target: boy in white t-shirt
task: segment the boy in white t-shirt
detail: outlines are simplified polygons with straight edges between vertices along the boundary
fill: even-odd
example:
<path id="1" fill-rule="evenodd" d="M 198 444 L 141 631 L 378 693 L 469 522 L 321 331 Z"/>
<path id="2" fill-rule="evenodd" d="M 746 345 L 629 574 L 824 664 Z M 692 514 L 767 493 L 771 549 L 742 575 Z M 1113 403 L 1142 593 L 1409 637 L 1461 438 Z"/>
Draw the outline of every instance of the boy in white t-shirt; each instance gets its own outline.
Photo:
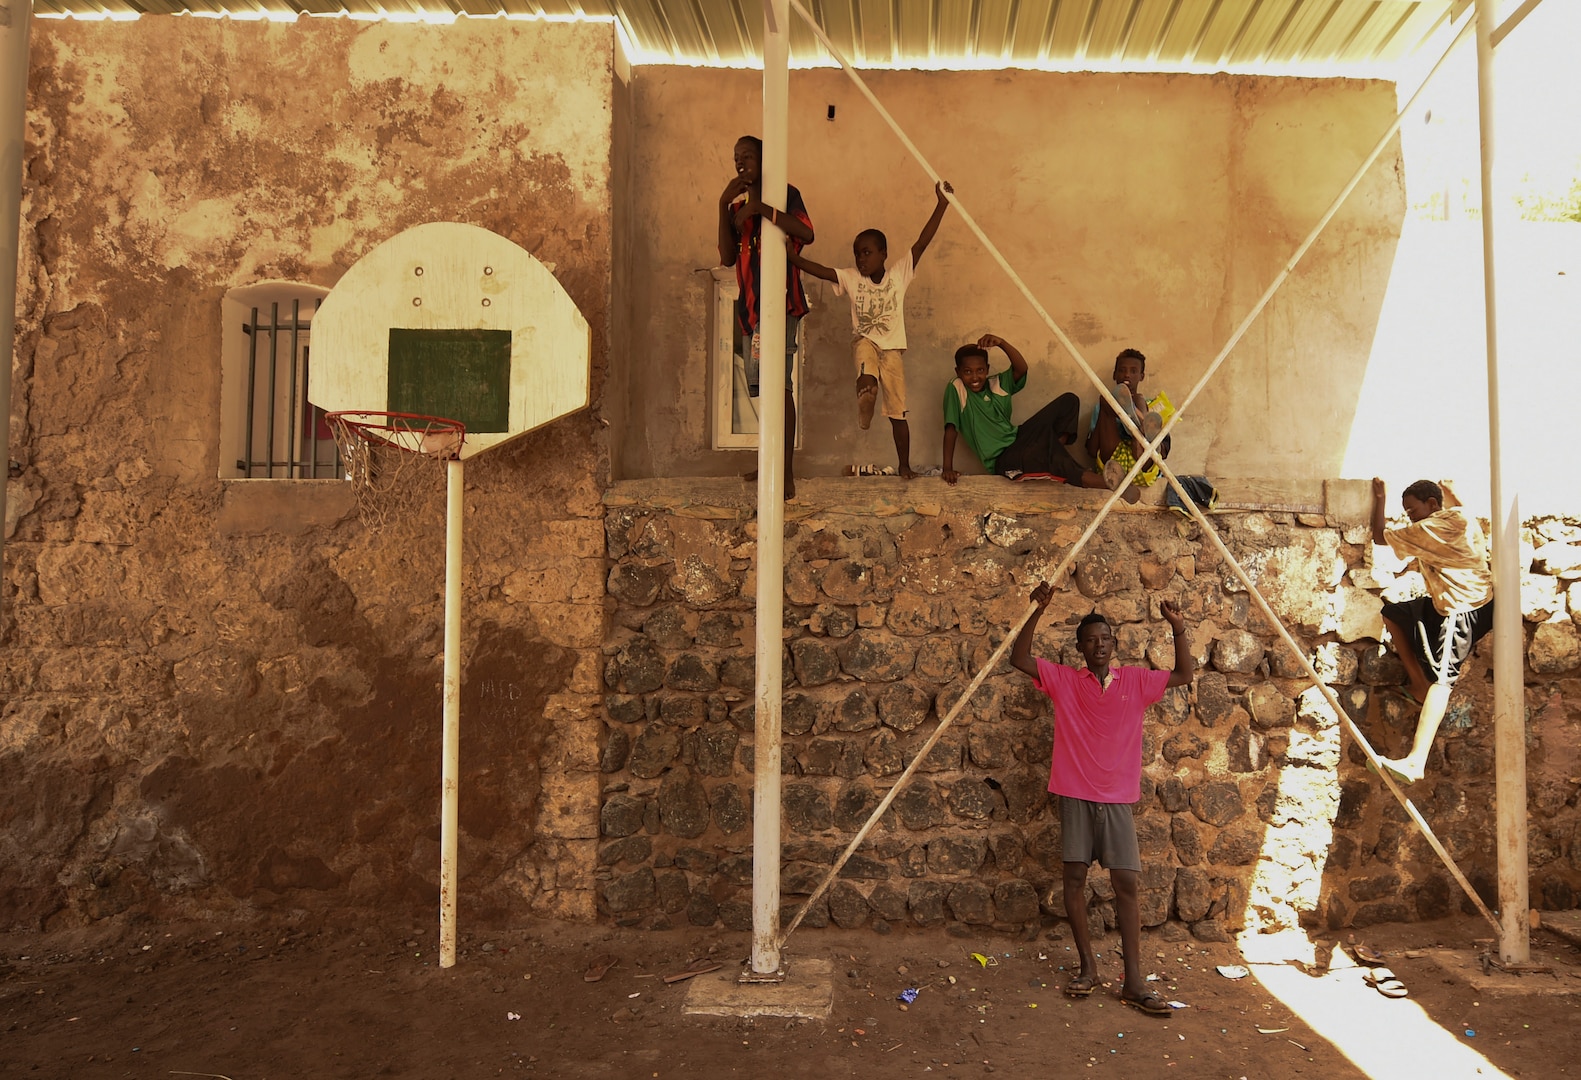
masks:
<path id="1" fill-rule="evenodd" d="M 887 237 L 877 229 L 862 230 L 853 241 L 854 268 L 832 269 L 790 252 L 789 261 L 805 273 L 835 283 L 835 293 L 850 296 L 853 328 L 853 352 L 857 375 L 856 384 L 860 428 L 868 429 L 882 388 L 885 414 L 890 420 L 898 458 L 899 475 L 907 479 L 914 477 L 909 461 L 910 439 L 902 358 L 906 343 L 903 313 L 905 293 L 914 276 L 915 268 L 936 233 L 948 205 L 947 193 L 954 191 L 947 181 L 936 184 L 937 205 L 906 257 L 893 265 L 888 265 Z"/>

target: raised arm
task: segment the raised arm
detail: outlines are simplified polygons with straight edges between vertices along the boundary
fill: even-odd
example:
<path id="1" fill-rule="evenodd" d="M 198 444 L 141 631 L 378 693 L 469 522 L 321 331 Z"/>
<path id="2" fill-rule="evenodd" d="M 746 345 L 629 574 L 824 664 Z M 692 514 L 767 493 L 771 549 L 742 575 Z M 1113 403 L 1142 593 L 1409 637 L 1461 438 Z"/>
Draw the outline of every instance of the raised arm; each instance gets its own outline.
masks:
<path id="1" fill-rule="evenodd" d="M 937 199 L 936 206 L 911 249 L 913 267 L 919 262 L 935 235 L 949 204 L 946 193 L 953 193 L 953 187 L 946 181 L 940 181 L 935 188 Z"/>
<path id="2" fill-rule="evenodd" d="M 1190 684 L 1194 676 L 1195 664 L 1183 615 L 1179 608 L 1172 601 L 1163 601 L 1160 605 L 1160 612 L 1171 627 L 1174 641 L 1175 665 L 1165 686 L 1172 687 Z"/>
<path id="3" fill-rule="evenodd" d="M 1387 488 L 1384 480 L 1380 478 L 1373 478 L 1372 483 L 1372 493 L 1373 497 L 1371 519 L 1371 537 L 1374 544 L 1381 545 L 1386 543 L 1385 529 Z"/>
<path id="4" fill-rule="evenodd" d="M 978 340 L 978 347 L 985 349 L 997 347 L 1003 351 L 1009 360 L 1015 381 L 1019 382 L 1026 376 L 1028 369 L 1025 359 L 1016 347 L 996 335 L 990 334 L 985 334 Z"/>
<path id="5" fill-rule="evenodd" d="M 798 253 L 787 250 L 787 257 L 789 261 L 803 272 L 826 281 L 834 282 L 838 279 L 835 270 L 806 258 Z"/>
<path id="6" fill-rule="evenodd" d="M 1038 624 L 1052 596 L 1052 588 L 1047 582 L 1041 582 L 1032 592 L 1030 598 L 1037 608 L 1023 626 L 1012 647 L 1010 659 L 1013 666 L 1035 680 L 1038 675 L 1036 661 L 1031 654 L 1031 648 Z"/>

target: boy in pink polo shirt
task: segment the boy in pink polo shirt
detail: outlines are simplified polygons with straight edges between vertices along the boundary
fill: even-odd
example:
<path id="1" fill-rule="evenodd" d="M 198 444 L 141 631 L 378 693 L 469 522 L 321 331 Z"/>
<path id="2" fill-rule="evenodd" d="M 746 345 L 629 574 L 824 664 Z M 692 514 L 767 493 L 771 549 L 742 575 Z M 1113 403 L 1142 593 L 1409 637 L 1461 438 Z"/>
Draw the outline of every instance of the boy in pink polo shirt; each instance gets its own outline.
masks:
<path id="1" fill-rule="evenodd" d="M 1031 656 L 1031 648 L 1038 623 L 1052 596 L 1051 586 L 1041 582 L 1030 596 L 1037 609 L 1021 630 L 1011 652 L 1011 664 L 1029 676 L 1053 700 L 1055 727 L 1049 791 L 1060 795 L 1064 899 L 1081 967 L 1063 990 L 1070 997 L 1088 997 L 1100 980 L 1087 923 L 1085 888 L 1089 865 L 1095 860 L 1110 870 L 1125 961 L 1121 1001 L 1150 1015 L 1165 1016 L 1171 1011 L 1160 994 L 1148 988 L 1140 969 L 1139 854 L 1131 807 L 1139 799 L 1144 712 L 1170 687 L 1190 684 L 1195 667 L 1181 612 L 1171 601 L 1161 602 L 1159 610 L 1174 632 L 1175 666 L 1170 672 L 1134 667 L 1109 667 L 1116 646 L 1113 629 L 1104 617 L 1093 611 L 1076 627 L 1077 646 L 1087 666 L 1081 671 Z"/>

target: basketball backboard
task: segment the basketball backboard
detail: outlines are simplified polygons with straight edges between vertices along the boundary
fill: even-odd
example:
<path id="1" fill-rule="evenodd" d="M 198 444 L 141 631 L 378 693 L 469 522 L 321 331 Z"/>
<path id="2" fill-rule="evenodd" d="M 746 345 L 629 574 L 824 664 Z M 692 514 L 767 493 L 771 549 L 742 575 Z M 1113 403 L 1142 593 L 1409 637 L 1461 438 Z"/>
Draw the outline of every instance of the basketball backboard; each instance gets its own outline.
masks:
<path id="1" fill-rule="evenodd" d="M 547 267 L 510 240 L 474 225 L 442 222 L 419 225 L 385 241 L 357 262 L 326 297 L 313 319 L 308 394 L 311 403 L 327 412 L 358 410 L 415 413 L 458 420 L 467 426 L 460 457 L 470 457 L 589 405 L 590 341 L 588 323 Z"/>

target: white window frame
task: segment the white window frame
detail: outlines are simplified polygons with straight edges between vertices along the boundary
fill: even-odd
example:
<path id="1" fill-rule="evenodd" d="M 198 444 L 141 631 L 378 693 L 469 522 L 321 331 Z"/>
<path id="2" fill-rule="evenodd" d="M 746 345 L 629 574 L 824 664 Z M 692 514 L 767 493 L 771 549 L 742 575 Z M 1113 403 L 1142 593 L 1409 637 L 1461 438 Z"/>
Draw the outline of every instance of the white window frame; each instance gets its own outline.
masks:
<path id="1" fill-rule="evenodd" d="M 716 266 L 710 271 L 712 280 L 708 361 L 710 445 L 712 449 L 726 451 L 758 448 L 754 411 L 752 432 L 736 431 L 735 412 L 739 400 L 736 391 L 738 378 L 743 382 L 735 340 L 735 304 L 740 292 L 733 266 Z M 797 420 L 794 445 L 799 449 L 802 442 L 802 376 L 805 357 L 806 339 L 804 318 L 798 328 L 797 348 L 792 373 L 793 398 L 797 404 Z"/>

